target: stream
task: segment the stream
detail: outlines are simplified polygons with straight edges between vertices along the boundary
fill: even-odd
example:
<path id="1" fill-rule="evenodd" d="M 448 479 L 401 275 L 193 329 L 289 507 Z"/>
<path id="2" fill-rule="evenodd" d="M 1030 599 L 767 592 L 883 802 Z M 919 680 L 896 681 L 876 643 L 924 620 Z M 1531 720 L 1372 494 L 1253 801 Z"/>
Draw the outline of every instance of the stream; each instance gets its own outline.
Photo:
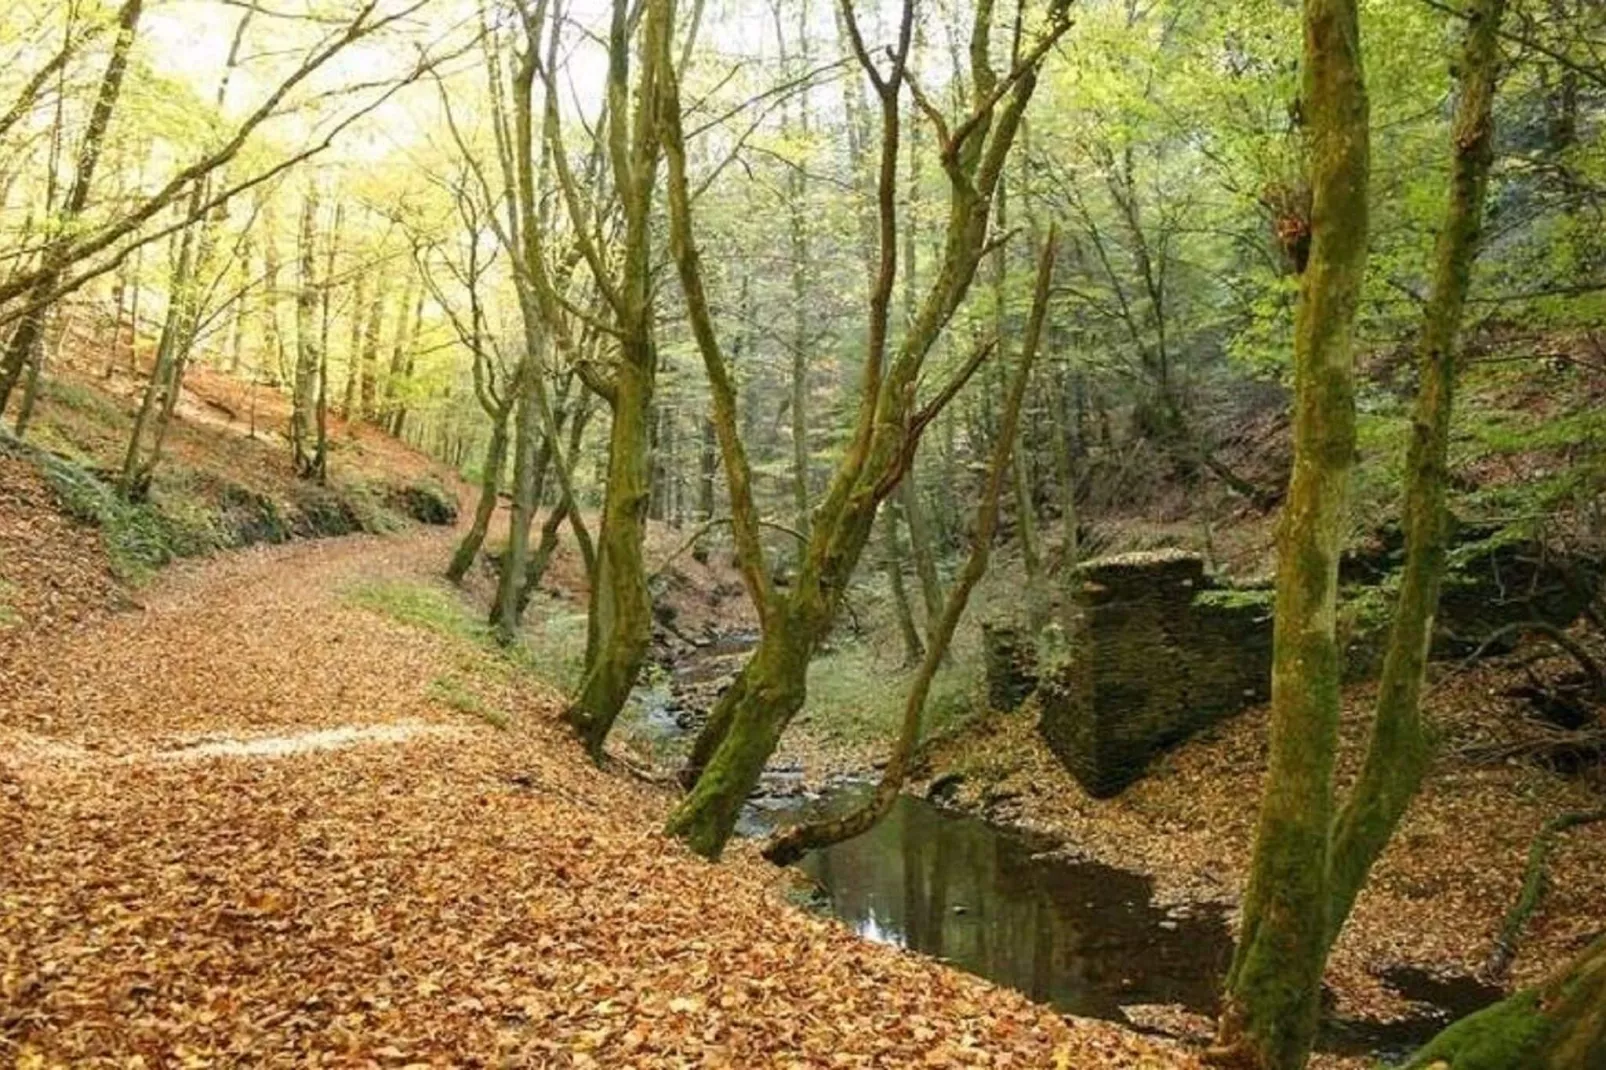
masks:
<path id="1" fill-rule="evenodd" d="M 1069 1014 L 1112 1020 L 1140 1029 L 1175 1031 L 1178 1015 L 1205 1029 L 1219 1008 L 1218 985 L 1233 952 L 1225 908 L 1214 904 L 1158 905 L 1147 875 L 1052 853 L 1052 843 L 927 800 L 904 794 L 887 817 L 864 836 L 807 855 L 798 865 L 817 887 L 811 905 L 835 916 L 864 938 L 915 950 L 1010 987 Z M 1413 1003 L 1414 1014 L 1396 1022 L 1325 1018 L 1318 1046 L 1324 1051 L 1392 1060 L 1403 1058 L 1453 1020 L 1498 1000 L 1502 992 L 1469 978 L 1441 979 L 1425 971 L 1402 968 L 1384 973 L 1385 984 Z M 672 765 L 685 753 L 701 713 L 691 706 L 738 666 L 744 646 L 731 639 L 709 644 L 642 687 L 621 723 L 659 762 Z M 738 833 L 759 837 L 797 822 L 845 811 L 865 796 L 868 781 L 845 778 L 823 793 L 802 792 L 799 770 L 771 769 L 743 812 Z"/>

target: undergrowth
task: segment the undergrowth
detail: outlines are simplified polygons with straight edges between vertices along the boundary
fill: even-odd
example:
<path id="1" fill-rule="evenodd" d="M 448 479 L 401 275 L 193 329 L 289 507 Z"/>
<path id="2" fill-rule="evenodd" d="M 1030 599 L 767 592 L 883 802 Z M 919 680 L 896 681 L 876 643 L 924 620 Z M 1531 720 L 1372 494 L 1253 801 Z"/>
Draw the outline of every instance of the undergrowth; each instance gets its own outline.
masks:
<path id="1" fill-rule="evenodd" d="M 578 678 L 585 637 L 585 614 L 576 614 L 563 604 L 540 596 L 527 610 L 519 642 L 509 647 L 498 644 L 481 608 L 468 602 L 461 593 L 445 585 L 416 580 L 371 580 L 354 585 L 345 592 L 347 603 L 463 643 L 478 656 L 463 665 L 471 674 L 505 681 L 509 674 L 526 674 L 560 691 L 569 689 Z"/>
<path id="2" fill-rule="evenodd" d="M 866 644 L 854 643 L 816 658 L 809 667 L 807 700 L 798 718 L 809 725 L 811 735 L 824 741 L 852 745 L 895 739 L 901 727 L 912 672 L 890 666 L 885 654 Z M 932 683 L 923 714 L 923 738 L 948 730 L 983 708 L 977 689 L 981 666 L 973 650 L 958 650 L 952 664 L 940 668 Z"/>

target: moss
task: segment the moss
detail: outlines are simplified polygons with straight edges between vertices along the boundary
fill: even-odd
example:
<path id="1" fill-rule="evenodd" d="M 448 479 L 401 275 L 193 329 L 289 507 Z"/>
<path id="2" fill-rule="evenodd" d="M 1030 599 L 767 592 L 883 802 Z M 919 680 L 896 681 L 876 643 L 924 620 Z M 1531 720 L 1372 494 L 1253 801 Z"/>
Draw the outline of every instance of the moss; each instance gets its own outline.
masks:
<path id="1" fill-rule="evenodd" d="M 458 503 L 456 496 L 436 480 L 426 478 L 403 484 L 394 484 L 387 487 L 383 494 L 384 504 L 390 509 L 423 524 L 449 527 L 457 521 Z"/>
<path id="2" fill-rule="evenodd" d="M 220 522 L 233 546 L 244 546 L 262 543 L 277 544 L 288 540 L 293 534 L 290 521 L 275 500 L 268 496 L 234 483 L 225 483 L 219 492 Z"/>
<path id="3" fill-rule="evenodd" d="M 308 485 L 298 489 L 293 505 L 291 528 L 295 535 L 305 537 L 339 536 L 367 530 L 357 508 L 349 497 L 325 488 Z"/>
<path id="4" fill-rule="evenodd" d="M 49 484 L 62 510 L 78 521 L 99 528 L 114 573 L 127 582 L 142 583 L 157 569 L 180 557 L 202 555 L 223 545 L 211 518 L 193 499 L 177 491 L 160 493 L 147 502 L 131 503 L 123 500 L 106 480 L 92 470 L 64 457 L 15 444 L 11 447 L 33 462 Z"/>
<path id="5" fill-rule="evenodd" d="M 1536 1057 L 1543 1054 L 1553 1026 L 1538 1009 L 1538 990 L 1526 990 L 1455 1023 L 1443 1031 L 1413 1057 L 1401 1070 L 1427 1070 L 1444 1065 L 1450 1070 L 1522 1070 L 1536 1065 Z"/>
<path id="6" fill-rule="evenodd" d="M 1225 610 L 1240 610 L 1261 609 L 1270 615 L 1275 601 L 1275 591 L 1269 587 L 1226 587 L 1202 591 L 1195 596 L 1194 601 L 1197 606 Z"/>

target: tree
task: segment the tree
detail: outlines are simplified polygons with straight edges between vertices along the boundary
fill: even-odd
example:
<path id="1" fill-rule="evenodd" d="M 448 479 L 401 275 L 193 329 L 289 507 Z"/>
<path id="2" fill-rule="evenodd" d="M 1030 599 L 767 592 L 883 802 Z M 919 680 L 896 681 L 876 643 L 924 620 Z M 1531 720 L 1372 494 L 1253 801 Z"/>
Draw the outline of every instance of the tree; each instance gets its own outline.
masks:
<path id="1" fill-rule="evenodd" d="M 316 266 L 316 234 L 319 203 L 317 187 L 312 183 L 304 197 L 299 235 L 298 252 L 299 272 L 296 301 L 296 319 L 297 353 L 291 400 L 291 441 L 293 465 L 298 475 L 308 477 L 316 474 L 315 443 L 308 443 L 315 430 L 318 375 L 322 362 L 319 331 L 314 321 L 318 306 L 319 294 Z"/>
<path id="2" fill-rule="evenodd" d="M 1314 1036 L 1322 968 L 1362 886 L 1424 776 L 1430 751 L 1419 702 L 1446 551 L 1447 448 L 1460 323 L 1480 231 L 1492 151 L 1492 108 L 1498 69 L 1498 35 L 1504 0 L 1482 0 L 1476 5 L 1459 67 L 1462 80 L 1453 128 L 1453 162 L 1447 207 L 1439 234 L 1433 283 L 1419 344 L 1421 376 L 1406 463 L 1405 509 L 1406 559 L 1363 771 L 1335 820 L 1333 774 L 1340 668 L 1332 621 L 1344 486 L 1354 442 L 1348 330 L 1365 255 L 1367 136 L 1354 8 L 1307 4 L 1305 115 L 1310 124 L 1313 202 L 1310 261 L 1304 272 L 1296 347 L 1296 469 L 1281 527 L 1273 683 L 1272 750 L 1240 943 L 1229 974 L 1218 1061 L 1257 1068 L 1302 1067 Z"/>
<path id="3" fill-rule="evenodd" d="M 0 307 L 13 296 L 25 295 L 27 307 L 0 357 L 0 415 L 4 411 L 27 361 L 31 359 L 43 328 L 43 315 L 74 255 L 71 226 L 86 208 L 108 129 L 120 96 L 143 8 L 143 0 L 124 0 L 118 15 L 115 42 L 99 86 L 90 120 L 77 156 L 72 187 L 63 204 L 61 235 L 47 244 L 40 256 L 40 268 L 22 278 L 8 280 L 9 293 L 0 292 Z M 20 110 L 38 89 L 34 86 L 16 105 Z"/>
<path id="4" fill-rule="evenodd" d="M 1006 74 L 999 76 L 988 55 L 994 7 L 978 2 L 971 30 L 971 100 L 968 112 L 953 125 L 908 79 L 914 4 L 905 1 L 884 72 L 865 43 L 850 2 L 841 8 L 854 53 L 880 101 L 882 135 L 877 186 L 878 270 L 872 282 L 864 373 L 852 437 L 814 519 L 796 579 L 785 593 L 777 591 L 766 568 L 750 469 L 738 432 L 734 386 L 715 328 L 695 239 L 678 82 L 673 69 L 665 69 L 659 83 L 668 175 L 671 243 L 692 327 L 710 385 L 744 583 L 760 617 L 760 645 L 716 705 L 693 751 L 691 792 L 670 817 L 668 830 L 701 854 L 717 858 L 734 827 L 738 812 L 787 724 L 803 703 L 808 662 L 833 625 L 843 593 L 868 539 L 879 505 L 896 488 L 917 449 L 922 432 L 963 386 L 993 347 L 984 343 L 925 405 L 917 404 L 916 383 L 931 348 L 964 298 L 986 250 L 992 198 L 1045 56 L 1068 26 L 1066 3 L 1050 3 L 1043 31 Z M 902 95 L 910 90 L 935 129 L 950 196 L 943 257 L 916 315 L 895 351 L 889 345 L 889 315 L 898 270 L 896 191 Z"/>
<path id="5" fill-rule="evenodd" d="M 773 838 L 764 848 L 765 857 L 778 864 L 792 864 L 808 850 L 823 847 L 863 834 L 890 811 L 908 774 L 920 736 L 925 704 L 934 678 L 943 661 L 971 593 L 985 573 L 996 529 L 1003 483 L 1017 439 L 1019 418 L 1047 316 L 1054 261 L 1057 253 L 1057 236 L 1052 230 L 1040 253 L 1032 308 L 992 452 L 986 482 L 979 504 L 969 557 L 949 593 L 942 614 L 932 625 L 928 646 L 908 690 L 900 732 L 877 787 L 866 803 L 842 817 L 800 824 Z"/>

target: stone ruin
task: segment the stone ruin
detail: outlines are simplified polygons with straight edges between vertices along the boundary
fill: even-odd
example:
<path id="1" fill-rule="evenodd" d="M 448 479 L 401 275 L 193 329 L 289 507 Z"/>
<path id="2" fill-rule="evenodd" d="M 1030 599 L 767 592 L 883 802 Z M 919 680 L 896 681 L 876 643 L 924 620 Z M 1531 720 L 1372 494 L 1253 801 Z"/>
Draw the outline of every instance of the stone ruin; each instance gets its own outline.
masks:
<path id="1" fill-rule="evenodd" d="M 1070 655 L 1044 674 L 1038 688 L 1041 716 L 1039 728 L 1049 746 L 1091 795 L 1112 796 L 1142 775 L 1152 756 L 1206 726 L 1268 697 L 1271 661 L 1270 599 L 1268 591 L 1215 589 L 1207 579 L 1202 557 L 1179 550 L 1117 555 L 1081 564 L 1080 617 L 1072 630 Z"/>
<path id="2" fill-rule="evenodd" d="M 998 623 L 983 627 L 990 705 L 997 710 L 1015 710 L 1035 688 L 1040 709 L 1039 728 L 1047 744 L 1091 795 L 1108 798 L 1140 778 L 1153 756 L 1229 715 L 1269 699 L 1273 596 L 1269 586 L 1237 587 L 1212 581 L 1200 556 L 1177 549 L 1116 555 L 1078 565 L 1080 584 L 1069 653 L 1051 665 L 1036 666 L 1031 637 Z M 1452 572 L 1446 577 L 1433 655 L 1458 658 L 1505 624 L 1534 620 L 1565 628 L 1585 608 L 1589 589 L 1569 563 L 1550 559 L 1529 543 L 1465 541 L 1452 551 Z M 1377 673 L 1387 638 L 1393 594 L 1375 581 L 1373 586 L 1347 584 L 1341 607 L 1340 629 L 1348 680 L 1362 679 Z"/>

